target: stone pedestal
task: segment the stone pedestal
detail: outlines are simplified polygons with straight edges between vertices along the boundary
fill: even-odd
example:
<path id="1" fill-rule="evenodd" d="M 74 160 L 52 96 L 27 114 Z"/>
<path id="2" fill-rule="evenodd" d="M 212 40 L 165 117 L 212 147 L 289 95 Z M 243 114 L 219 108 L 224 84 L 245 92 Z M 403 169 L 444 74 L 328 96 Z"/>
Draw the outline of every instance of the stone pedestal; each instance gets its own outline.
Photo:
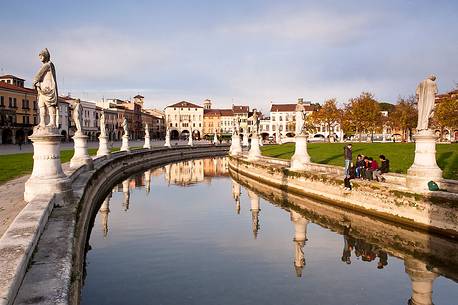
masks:
<path id="1" fill-rule="evenodd" d="M 242 153 L 242 148 L 240 143 L 240 139 L 239 135 L 232 135 L 232 140 L 230 149 L 229 153 L 232 155 L 237 155 Z"/>
<path id="2" fill-rule="evenodd" d="M 170 138 L 171 137 L 167 136 L 166 135 L 165 142 L 164 146 L 167 147 L 171 147 Z"/>
<path id="3" fill-rule="evenodd" d="M 259 136 L 259 144 L 262 148 L 263 145 L 263 141 L 261 136 Z"/>
<path id="4" fill-rule="evenodd" d="M 129 142 L 129 137 L 127 135 L 123 135 L 122 138 L 122 145 L 120 149 L 120 151 L 124 151 L 128 152 L 130 151 Z"/>
<path id="5" fill-rule="evenodd" d="M 193 141 L 191 133 L 188 140 L 188 145 L 191 146 L 193 146 Z"/>
<path id="6" fill-rule="evenodd" d="M 218 144 L 218 140 L 216 132 L 214 135 L 213 142 L 214 144 Z"/>
<path id="7" fill-rule="evenodd" d="M 291 163 L 290 168 L 293 170 L 305 170 L 310 162 L 310 157 L 307 151 L 307 135 L 301 134 L 300 134 L 295 137 L 296 141 L 295 146 L 295 152 L 291 159 Z"/>
<path id="8" fill-rule="evenodd" d="M 406 258 L 404 263 L 406 272 L 409 276 L 412 282 L 412 295 L 409 301 L 409 305 L 433 305 L 432 299 L 433 289 L 433 283 L 435 279 L 438 275 L 435 273 L 427 270 L 426 264 L 418 260 L 410 258 Z"/>
<path id="9" fill-rule="evenodd" d="M 294 240 L 294 265 L 297 277 L 302 277 L 302 271 L 305 266 L 305 262 L 304 247 L 307 240 L 307 226 L 309 222 L 308 220 L 298 213 L 290 209 L 290 218 L 294 225 L 295 232 L 293 242 Z"/>
<path id="10" fill-rule="evenodd" d="M 150 149 L 151 149 L 150 137 L 149 136 L 145 136 L 145 142 L 143 146 L 143 148 Z"/>
<path id="11" fill-rule="evenodd" d="M 247 133 L 245 133 L 243 134 L 242 145 L 246 147 L 249 145 L 248 137 Z"/>
<path id="12" fill-rule="evenodd" d="M 251 146 L 248 155 L 248 160 L 254 160 L 258 159 L 261 155 L 261 152 L 259 146 L 259 140 L 258 136 L 254 134 L 252 137 L 251 142 Z"/>
<path id="13" fill-rule="evenodd" d="M 415 191 L 421 192 L 424 191 L 428 191 L 427 183 L 431 180 L 437 182 L 442 179 L 442 171 L 438 166 L 436 162 L 436 141 L 437 137 L 432 130 L 423 130 L 414 136 L 415 140 L 415 156 L 413 165 L 407 170 L 407 187 Z"/>
<path id="14" fill-rule="evenodd" d="M 108 137 L 106 136 L 99 136 L 99 147 L 97 151 L 97 156 L 109 156 L 111 153 L 109 148 L 108 147 Z"/>
<path id="15" fill-rule="evenodd" d="M 77 168 L 81 166 L 86 165 L 87 169 L 89 170 L 93 169 L 93 162 L 91 157 L 89 156 L 88 151 L 87 142 L 88 136 L 87 136 L 80 134 L 76 134 L 72 138 L 74 142 L 74 154 L 71 160 L 70 161 L 70 168 Z"/>
<path id="16" fill-rule="evenodd" d="M 34 152 L 33 159 L 34 159 L 31 177 L 25 182 L 24 201 L 29 202 L 35 197 L 39 195 L 60 194 L 71 194 L 72 190 L 70 181 L 63 172 L 60 159 L 60 142 L 62 137 L 57 128 L 39 128 L 35 127 L 33 135 L 28 138 L 33 142 Z"/>

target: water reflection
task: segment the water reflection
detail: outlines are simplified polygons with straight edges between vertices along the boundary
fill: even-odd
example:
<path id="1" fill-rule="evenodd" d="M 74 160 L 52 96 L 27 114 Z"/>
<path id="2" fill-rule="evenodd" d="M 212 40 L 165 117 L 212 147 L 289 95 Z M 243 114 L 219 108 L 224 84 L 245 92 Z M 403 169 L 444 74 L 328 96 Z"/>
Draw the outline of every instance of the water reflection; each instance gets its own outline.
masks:
<path id="1" fill-rule="evenodd" d="M 433 305 L 433 281 L 442 274 L 457 281 L 457 262 L 453 253 L 458 247 L 454 241 L 439 240 L 437 248 L 425 254 L 426 248 L 420 241 L 425 239 L 425 234 L 384 223 L 290 195 L 286 203 L 283 199 L 284 193 L 252 182 L 238 178 L 213 179 L 229 176 L 226 158 L 211 158 L 174 163 L 159 169 L 151 169 L 127 179 L 118 184 L 102 203 L 97 218 L 103 230 L 92 232 L 90 243 L 93 249 L 88 252 L 89 268 L 84 290 L 82 304 L 125 304 L 117 290 L 125 290 L 123 279 L 137 273 L 142 280 L 134 285 L 138 295 L 145 297 L 132 303 L 149 303 L 151 290 L 159 295 L 164 288 L 164 297 L 158 297 L 157 304 L 233 304 L 241 302 L 232 300 L 229 292 L 218 291 L 220 284 L 245 297 L 243 304 L 304 303 L 303 295 L 310 294 L 312 303 L 329 304 L 330 300 L 321 293 L 324 285 L 333 285 L 332 300 L 340 304 L 400 304 Z M 99 274 L 91 269 L 106 262 L 101 257 L 112 257 L 107 261 L 116 261 L 118 255 L 123 259 L 123 251 L 137 255 L 137 259 L 129 265 L 127 271 L 116 270 L 128 262 L 121 260 L 106 267 L 109 272 Z M 435 298 L 446 301 L 458 296 L 455 285 L 441 282 L 448 290 Z M 104 289 L 112 298 L 97 296 L 103 276 L 110 278 Z M 264 293 L 253 297 L 244 285 L 261 285 Z M 249 213 L 241 213 L 241 201 L 249 203 Z M 361 289 L 365 293 L 348 296 L 348 290 Z M 211 188 L 200 188 L 197 183 L 210 184 Z M 193 186 L 180 194 L 180 186 Z M 126 238 L 134 234 L 141 236 L 138 240 Z M 178 287 L 170 290 L 164 287 L 164 283 Z M 134 231 L 123 230 L 128 222 Z M 230 213 L 224 214 L 225 207 L 230 207 Z M 151 193 L 147 200 L 138 199 Z M 238 217 L 234 217 L 233 203 Z M 119 214 L 120 209 L 130 213 Z M 302 277 L 306 269 L 309 276 Z M 105 240 L 110 242 L 98 247 Z M 131 192 L 136 187 L 140 192 Z M 135 203 L 129 208 L 131 199 Z M 198 198 L 195 204 L 191 198 Z M 145 245 L 138 243 L 145 239 Z M 331 274 L 331 281 L 326 277 Z"/>

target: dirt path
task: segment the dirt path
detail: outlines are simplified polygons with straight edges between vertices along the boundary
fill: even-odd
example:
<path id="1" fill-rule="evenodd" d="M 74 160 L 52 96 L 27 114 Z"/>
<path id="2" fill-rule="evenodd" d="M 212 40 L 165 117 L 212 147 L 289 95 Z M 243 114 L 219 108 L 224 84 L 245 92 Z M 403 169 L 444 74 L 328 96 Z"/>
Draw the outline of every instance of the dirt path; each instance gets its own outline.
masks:
<path id="1" fill-rule="evenodd" d="M 27 175 L 15 179 L 0 185 L 0 238 L 4 233 L 8 227 L 13 221 L 20 211 L 25 207 L 26 203 L 24 200 L 24 184 L 31 175 Z"/>

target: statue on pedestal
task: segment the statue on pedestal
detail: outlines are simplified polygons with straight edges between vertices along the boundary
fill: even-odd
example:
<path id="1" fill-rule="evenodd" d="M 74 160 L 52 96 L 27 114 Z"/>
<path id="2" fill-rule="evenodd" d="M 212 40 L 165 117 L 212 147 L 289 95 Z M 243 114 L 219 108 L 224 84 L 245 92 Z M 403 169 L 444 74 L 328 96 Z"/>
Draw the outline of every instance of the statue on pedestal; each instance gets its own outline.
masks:
<path id="1" fill-rule="evenodd" d="M 72 117 L 75 124 L 77 131 L 76 129 L 75 135 L 81 135 L 82 133 L 82 124 L 83 108 L 80 102 L 80 99 L 76 99 L 73 111 L 73 113 Z"/>
<path id="2" fill-rule="evenodd" d="M 254 133 L 257 134 L 259 133 L 259 115 L 258 117 L 257 110 L 255 109 L 253 109 L 253 114 L 252 119 L 254 127 Z"/>
<path id="3" fill-rule="evenodd" d="M 145 127 L 145 138 L 149 138 L 150 136 L 149 130 L 149 126 L 146 122 Z"/>
<path id="4" fill-rule="evenodd" d="M 121 126 L 122 127 L 123 127 L 124 132 L 123 136 L 128 136 L 129 134 L 128 127 L 128 123 L 126 118 L 125 117 Z"/>
<path id="5" fill-rule="evenodd" d="M 429 120 L 432 116 L 434 112 L 435 100 L 436 95 L 438 91 L 437 86 L 435 81 L 437 76 L 431 75 L 426 79 L 420 82 L 416 89 L 416 94 L 418 105 L 418 118 L 417 131 L 427 130 L 429 125 Z"/>
<path id="6" fill-rule="evenodd" d="M 105 118 L 104 111 L 102 111 L 102 112 L 99 119 L 100 121 L 100 132 L 101 130 L 100 135 L 102 137 L 106 137 L 106 131 Z"/>
<path id="7" fill-rule="evenodd" d="M 37 89 L 38 95 L 38 102 L 40 119 L 39 128 L 47 126 L 48 127 L 56 128 L 58 97 L 58 93 L 56 75 L 54 64 L 50 60 L 50 53 L 46 48 L 39 53 L 40 62 L 44 63 L 33 79 L 33 86 Z M 49 122 L 46 126 L 46 119 L 49 115 Z"/>

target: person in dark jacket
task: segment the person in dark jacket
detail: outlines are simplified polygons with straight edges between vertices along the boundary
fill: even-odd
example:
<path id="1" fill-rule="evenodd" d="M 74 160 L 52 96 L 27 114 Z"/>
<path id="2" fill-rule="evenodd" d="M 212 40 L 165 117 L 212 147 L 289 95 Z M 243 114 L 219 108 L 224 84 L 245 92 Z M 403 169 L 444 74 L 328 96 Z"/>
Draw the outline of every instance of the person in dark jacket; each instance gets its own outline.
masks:
<path id="1" fill-rule="evenodd" d="M 345 177 L 349 176 L 349 171 L 352 161 L 352 145 L 350 142 L 348 145 L 344 147 L 344 151 L 345 169 L 344 171 Z"/>
<path id="2" fill-rule="evenodd" d="M 385 173 L 389 172 L 389 161 L 384 155 L 380 155 L 379 157 L 381 162 L 380 167 L 379 169 L 374 171 L 374 177 L 377 181 L 384 182 L 385 180 L 385 179 L 382 175 Z"/>

